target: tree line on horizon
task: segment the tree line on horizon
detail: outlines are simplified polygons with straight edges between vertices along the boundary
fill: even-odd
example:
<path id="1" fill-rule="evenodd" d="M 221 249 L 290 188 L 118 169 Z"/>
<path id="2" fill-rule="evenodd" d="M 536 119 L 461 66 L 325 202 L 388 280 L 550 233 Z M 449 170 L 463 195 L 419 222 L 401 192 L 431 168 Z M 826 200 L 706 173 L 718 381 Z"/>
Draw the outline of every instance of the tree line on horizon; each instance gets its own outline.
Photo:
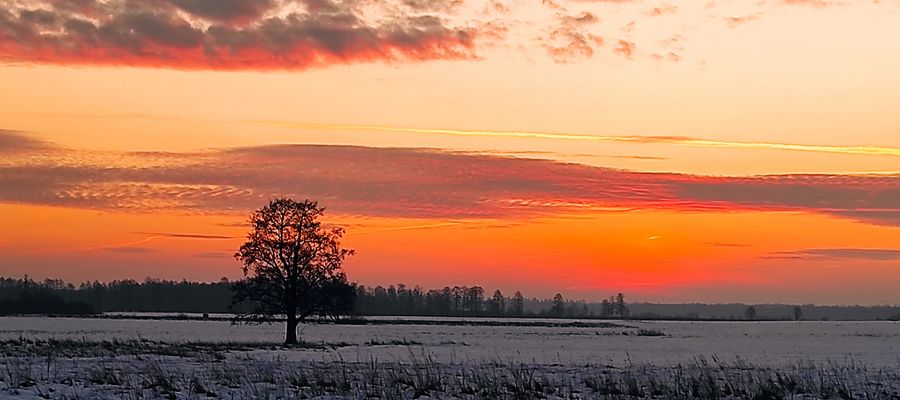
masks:
<path id="1" fill-rule="evenodd" d="M 105 283 L 96 281 L 74 284 L 56 279 L 37 281 L 27 278 L 0 278 L 0 315 L 33 314 L 85 315 L 108 312 L 229 313 L 232 300 L 232 281 L 224 278 L 216 282 L 200 282 L 147 279 L 143 281 L 129 280 L 118 280 Z M 869 319 L 900 320 L 900 306 L 832 306 L 768 304 L 752 305 L 753 311 L 748 313 L 749 306 L 745 304 L 677 304 L 627 303 L 628 314 L 631 319 L 711 320 L 794 320 L 794 308 L 802 308 L 802 319 L 812 320 Z M 477 299 L 478 292 L 487 293 L 467 286 L 457 286 L 426 290 L 419 287 L 399 284 L 387 286 L 356 286 L 355 313 L 361 316 L 472 316 L 463 299 L 467 291 Z M 550 317 L 561 308 L 552 311 L 554 299 L 522 296 L 522 313 L 519 314 L 515 292 L 510 296 L 503 295 L 502 313 L 493 295 L 483 297 L 479 307 L 480 316 L 511 317 Z M 606 306 L 601 302 L 564 300 L 565 317 L 588 318 L 603 318 L 603 309 L 614 303 L 606 298 Z M 608 311 L 609 318 L 615 318 L 614 311 Z"/>
<path id="2" fill-rule="evenodd" d="M 234 282 L 224 278 L 217 282 L 200 282 L 147 279 L 142 282 L 134 280 L 117 280 L 106 283 L 95 281 L 76 285 L 57 279 L 35 281 L 27 277 L 21 278 L 0 278 L 0 315 L 23 314 L 89 314 L 109 312 L 229 313 L 239 311 L 234 309 Z M 410 288 L 403 283 L 386 287 L 348 284 L 351 291 L 348 305 L 337 311 L 338 316 L 467 316 L 522 317 L 599 318 L 627 318 L 629 314 L 623 294 L 595 303 L 567 300 L 560 294 L 548 299 L 527 298 L 519 291 L 507 298 L 498 288 L 490 297 L 485 298 L 485 290 L 479 286 L 457 286 L 426 290 L 418 286 Z M 323 317 L 336 316 L 323 313 Z"/>
<path id="3" fill-rule="evenodd" d="M 0 278 L 0 314 L 91 314 L 107 312 L 182 312 L 213 313 L 228 312 L 228 306 L 231 301 L 231 282 L 223 278 L 220 282 L 207 283 L 150 279 L 140 282 L 131 279 L 114 281 L 103 283 L 98 281 L 86 282 L 76 285 L 57 279 L 47 279 L 43 281 L 35 281 L 26 276 L 20 279 L 12 278 Z M 43 311 L 35 312 L 14 312 L 11 308 L 25 298 L 31 299 Z M 82 305 L 77 312 L 58 311 L 51 305 L 59 301 Z"/>
<path id="4" fill-rule="evenodd" d="M 628 318 L 629 312 L 623 293 L 595 304 L 599 304 L 599 311 L 595 312 L 596 307 L 589 307 L 589 302 L 566 300 L 559 292 L 551 299 L 526 298 L 520 291 L 516 291 L 512 296 L 506 297 L 499 288 L 489 296 L 482 286 L 457 286 L 426 290 L 418 286 L 410 288 L 403 284 L 378 287 L 356 286 L 356 295 L 355 310 L 363 315 L 466 316 L 513 317 L 596 318 Z"/>

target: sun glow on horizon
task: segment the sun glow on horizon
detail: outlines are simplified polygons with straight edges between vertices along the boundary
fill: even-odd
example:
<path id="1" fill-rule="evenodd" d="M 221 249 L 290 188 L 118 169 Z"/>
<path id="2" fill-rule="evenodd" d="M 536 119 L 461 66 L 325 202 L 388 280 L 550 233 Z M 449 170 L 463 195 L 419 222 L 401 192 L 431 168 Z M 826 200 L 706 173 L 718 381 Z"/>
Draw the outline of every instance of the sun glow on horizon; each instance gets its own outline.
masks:
<path id="1" fill-rule="evenodd" d="M 351 280 L 364 284 L 477 285 L 549 296 L 560 290 L 575 298 L 598 299 L 623 290 L 634 300 L 859 303 L 899 303 L 894 283 L 900 281 L 900 45 L 899 2 L 776 1 L 772 2 L 546 1 L 439 2 L 388 0 L 381 2 L 259 2 L 92 0 L 78 1 L 0 1 L 0 85 L 8 95 L 0 97 L 0 275 L 64 278 L 73 281 L 152 277 L 207 280 L 240 276 L 234 253 L 246 235 L 246 215 L 275 197 L 319 200 L 327 209 L 327 224 L 347 228 L 346 244 L 360 252 L 345 265 Z"/>

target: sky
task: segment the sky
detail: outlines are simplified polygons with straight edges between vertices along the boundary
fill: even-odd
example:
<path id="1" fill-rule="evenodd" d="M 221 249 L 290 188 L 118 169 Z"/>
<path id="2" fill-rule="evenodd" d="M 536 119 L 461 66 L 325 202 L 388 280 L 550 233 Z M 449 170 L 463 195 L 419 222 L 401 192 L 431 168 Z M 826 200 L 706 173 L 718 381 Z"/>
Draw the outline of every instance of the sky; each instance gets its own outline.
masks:
<path id="1" fill-rule="evenodd" d="M 900 304 L 900 40 L 900 1 L 763 0 L 759 1 L 525 0 L 0 0 L 0 275 L 80 281 L 157 278 L 211 281 L 242 276 L 234 254 L 248 232 L 247 216 L 276 196 L 318 200 L 326 209 L 327 223 L 346 227 L 345 246 L 358 251 L 344 266 L 350 280 L 366 285 L 479 286 L 546 298 L 560 291 L 568 298 L 597 300 L 622 291 L 633 302 L 774 302 L 834 304 Z"/>

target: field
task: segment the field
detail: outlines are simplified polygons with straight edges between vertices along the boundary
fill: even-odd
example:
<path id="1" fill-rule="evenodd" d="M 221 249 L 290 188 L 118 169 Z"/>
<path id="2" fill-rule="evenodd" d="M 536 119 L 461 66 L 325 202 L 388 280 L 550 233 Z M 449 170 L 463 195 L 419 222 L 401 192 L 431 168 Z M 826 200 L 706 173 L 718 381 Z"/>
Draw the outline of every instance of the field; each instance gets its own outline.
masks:
<path id="1" fill-rule="evenodd" d="M 282 325 L 234 326 L 226 321 L 35 318 L 0 318 L 0 398 L 224 398 L 233 399 L 308 398 L 784 398 L 900 399 L 900 322 L 680 322 L 520 320 L 404 319 L 395 323 L 382 319 L 379 323 L 351 325 L 311 324 L 301 326 L 302 346 L 281 348 Z"/>

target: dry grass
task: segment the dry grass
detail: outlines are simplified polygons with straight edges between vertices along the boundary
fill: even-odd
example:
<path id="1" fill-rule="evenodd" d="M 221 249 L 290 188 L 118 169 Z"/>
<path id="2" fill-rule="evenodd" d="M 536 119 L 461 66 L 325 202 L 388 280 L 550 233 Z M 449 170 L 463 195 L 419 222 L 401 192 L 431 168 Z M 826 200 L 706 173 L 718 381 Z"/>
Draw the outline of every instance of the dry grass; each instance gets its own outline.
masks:
<path id="1" fill-rule="evenodd" d="M 408 399 L 422 398 L 574 399 L 589 398 L 629 399 L 900 399 L 900 369 L 874 370 L 855 362 L 801 363 L 785 368 L 776 369 L 754 365 L 739 359 L 732 361 L 700 358 L 689 364 L 672 367 L 637 365 L 619 368 L 587 362 L 581 366 L 508 362 L 500 361 L 439 363 L 429 354 L 414 346 L 409 346 L 409 355 L 402 360 L 349 362 L 337 357 L 321 362 L 287 362 L 277 359 L 253 358 L 240 353 L 227 357 L 209 357 L 207 350 L 256 348 L 245 344 L 241 347 L 218 344 L 176 344 L 117 342 L 132 347 L 127 351 L 109 350 L 116 345 L 71 341 L 56 341 L 56 350 L 42 356 L 23 356 L 24 349 L 0 358 L 0 395 L 28 395 L 49 398 L 153 398 L 204 399 L 349 398 L 360 399 L 383 398 Z M 45 344 L 23 340 L 16 342 L 28 349 L 44 348 Z M 82 350 L 98 348 L 99 355 L 85 355 Z M 152 350 L 147 353 L 135 354 L 135 348 Z M 3 348 L 9 350 L 11 343 L 5 343 Z"/>

